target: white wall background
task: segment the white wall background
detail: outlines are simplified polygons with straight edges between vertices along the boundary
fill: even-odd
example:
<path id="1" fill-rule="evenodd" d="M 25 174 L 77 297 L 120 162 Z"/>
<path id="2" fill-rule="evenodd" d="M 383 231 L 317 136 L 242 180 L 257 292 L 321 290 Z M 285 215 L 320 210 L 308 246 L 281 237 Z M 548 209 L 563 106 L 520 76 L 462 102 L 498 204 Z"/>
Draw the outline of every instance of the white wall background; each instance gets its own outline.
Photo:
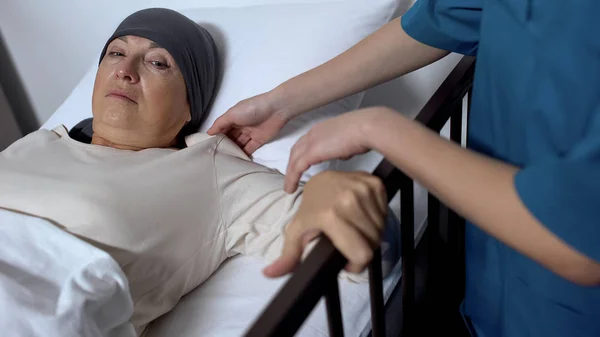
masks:
<path id="1" fill-rule="evenodd" d="M 157 6 L 178 9 L 207 6 L 218 4 L 222 6 L 234 6 L 246 4 L 248 0 L 106 0 L 99 1 L 82 0 L 0 0 L 0 29 L 5 40 L 12 58 L 20 75 L 40 126 L 59 107 L 79 81 L 91 64 L 97 59 L 105 40 L 124 17 L 138 9 Z M 452 56 L 432 66 L 381 86 L 365 96 L 365 105 L 387 104 L 403 112 L 411 114 L 418 111 L 458 60 L 458 56 Z M 316 2 L 320 0 L 260 0 L 261 3 L 303 2 Z M 408 8 L 412 0 L 397 0 L 406 4 L 402 8 Z"/>

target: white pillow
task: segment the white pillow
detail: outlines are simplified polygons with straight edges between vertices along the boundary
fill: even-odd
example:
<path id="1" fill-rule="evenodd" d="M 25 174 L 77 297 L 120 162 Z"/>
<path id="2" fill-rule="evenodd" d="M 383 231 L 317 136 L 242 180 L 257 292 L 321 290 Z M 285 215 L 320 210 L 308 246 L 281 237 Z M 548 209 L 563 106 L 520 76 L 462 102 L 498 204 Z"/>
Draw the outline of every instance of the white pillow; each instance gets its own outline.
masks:
<path id="1" fill-rule="evenodd" d="M 338 1 L 291 3 L 261 6 L 197 8 L 180 11 L 185 15 L 208 28 L 213 34 L 224 56 L 224 74 L 218 94 L 201 131 L 206 131 L 218 117 L 242 99 L 270 90 L 286 80 L 323 63 L 343 52 L 390 20 L 398 4 L 398 0 L 342 0 Z M 359 93 L 305 114 L 290 122 L 284 129 L 280 137 L 256 151 L 253 156 L 254 161 L 285 173 L 290 151 L 294 143 L 316 123 L 325 119 L 359 107 L 364 93 Z M 51 128 L 61 123 L 70 128 L 83 119 L 91 116 L 91 98 L 98 60 L 94 61 L 84 77 L 66 100 L 42 127 Z M 336 169 L 338 161 L 331 161 L 311 168 L 302 178 L 306 179 L 325 169 Z M 106 32 L 107 37 L 113 32 Z"/>

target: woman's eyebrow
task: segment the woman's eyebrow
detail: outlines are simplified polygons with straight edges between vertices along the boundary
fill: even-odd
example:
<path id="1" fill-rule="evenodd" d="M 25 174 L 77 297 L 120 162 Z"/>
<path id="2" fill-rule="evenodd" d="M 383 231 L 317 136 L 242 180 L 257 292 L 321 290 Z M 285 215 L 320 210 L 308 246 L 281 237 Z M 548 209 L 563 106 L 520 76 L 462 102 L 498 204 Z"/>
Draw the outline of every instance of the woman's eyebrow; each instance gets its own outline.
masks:
<path id="1" fill-rule="evenodd" d="M 150 41 L 149 48 L 149 49 L 156 48 L 163 48 L 157 44 L 153 41 Z M 121 36 L 117 38 L 127 43 L 128 41 L 127 37 L 125 36 Z"/>

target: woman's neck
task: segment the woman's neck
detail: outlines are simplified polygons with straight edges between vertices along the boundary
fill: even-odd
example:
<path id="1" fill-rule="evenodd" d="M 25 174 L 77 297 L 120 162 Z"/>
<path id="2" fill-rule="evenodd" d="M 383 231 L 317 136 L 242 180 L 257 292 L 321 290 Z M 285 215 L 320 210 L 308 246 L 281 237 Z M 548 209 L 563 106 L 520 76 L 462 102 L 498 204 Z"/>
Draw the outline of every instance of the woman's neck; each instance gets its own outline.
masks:
<path id="1" fill-rule="evenodd" d="M 94 133 L 92 135 L 91 144 L 110 147 L 118 149 L 125 150 L 138 151 L 143 150 L 150 147 L 142 147 L 123 144 L 119 144 L 108 140 Z M 171 148 L 177 150 L 177 141 L 173 140 L 170 145 L 164 146 L 150 146 L 157 148 Z"/>
<path id="2" fill-rule="evenodd" d="M 92 136 L 91 144 L 110 147 L 118 149 L 125 150 L 139 151 L 144 149 L 145 148 L 133 146 L 114 143 L 94 133 Z"/>

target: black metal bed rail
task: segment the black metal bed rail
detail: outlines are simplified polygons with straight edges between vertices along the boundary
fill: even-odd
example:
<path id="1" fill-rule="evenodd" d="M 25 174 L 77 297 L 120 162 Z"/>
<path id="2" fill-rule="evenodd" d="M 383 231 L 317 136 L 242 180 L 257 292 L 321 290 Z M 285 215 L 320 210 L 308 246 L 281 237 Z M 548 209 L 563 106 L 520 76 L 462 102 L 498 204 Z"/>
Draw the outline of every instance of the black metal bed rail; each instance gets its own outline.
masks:
<path id="1" fill-rule="evenodd" d="M 330 336 L 343 336 L 343 327 L 340 306 L 338 281 L 337 276 L 347 261 L 324 235 L 310 253 L 263 311 L 246 333 L 246 337 L 293 336 L 321 298 L 325 297 Z M 402 336 L 412 336 L 415 332 L 415 294 L 414 215 L 414 182 L 385 159 L 374 170 L 373 174 L 381 179 L 386 188 L 388 202 L 399 190 L 401 202 L 401 225 L 402 276 L 401 283 L 402 299 L 401 318 Z M 474 69 L 474 57 L 463 57 L 420 112 L 415 119 L 438 133 L 451 117 L 451 139 L 460 141 L 462 114 L 462 99 L 471 87 Z M 372 337 L 386 336 L 380 249 L 377 249 L 369 266 L 369 280 L 371 304 Z M 439 210 L 430 210 L 428 216 L 439 216 Z M 437 201 L 430 194 L 428 209 Z M 440 226 L 435 220 L 434 226 Z"/>

